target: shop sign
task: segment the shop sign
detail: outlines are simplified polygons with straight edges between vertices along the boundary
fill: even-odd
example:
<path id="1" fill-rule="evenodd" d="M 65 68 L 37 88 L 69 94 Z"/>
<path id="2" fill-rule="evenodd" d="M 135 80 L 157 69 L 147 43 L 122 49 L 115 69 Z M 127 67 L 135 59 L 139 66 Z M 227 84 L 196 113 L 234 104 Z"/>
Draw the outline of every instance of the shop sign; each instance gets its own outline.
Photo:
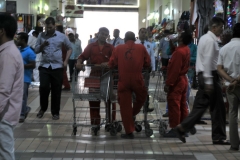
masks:
<path id="1" fill-rule="evenodd" d="M 65 8 L 65 17 L 76 18 L 83 18 L 84 8 L 83 6 L 68 5 L 66 5 Z"/>

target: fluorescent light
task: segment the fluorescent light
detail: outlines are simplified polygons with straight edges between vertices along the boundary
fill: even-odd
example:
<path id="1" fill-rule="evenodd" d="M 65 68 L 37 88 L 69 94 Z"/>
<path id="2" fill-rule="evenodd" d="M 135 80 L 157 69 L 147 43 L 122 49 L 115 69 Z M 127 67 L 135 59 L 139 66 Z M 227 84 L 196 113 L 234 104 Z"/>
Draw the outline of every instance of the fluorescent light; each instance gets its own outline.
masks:
<path id="1" fill-rule="evenodd" d="M 145 23 L 146 19 L 144 19 L 143 18 L 142 23 Z"/>
<path id="2" fill-rule="evenodd" d="M 44 9 L 46 12 L 49 8 L 47 4 L 46 5 L 45 3 Z"/>
<path id="3" fill-rule="evenodd" d="M 170 12 L 171 11 L 167 8 L 169 7 L 167 7 L 164 12 L 165 15 L 168 15 Z"/>

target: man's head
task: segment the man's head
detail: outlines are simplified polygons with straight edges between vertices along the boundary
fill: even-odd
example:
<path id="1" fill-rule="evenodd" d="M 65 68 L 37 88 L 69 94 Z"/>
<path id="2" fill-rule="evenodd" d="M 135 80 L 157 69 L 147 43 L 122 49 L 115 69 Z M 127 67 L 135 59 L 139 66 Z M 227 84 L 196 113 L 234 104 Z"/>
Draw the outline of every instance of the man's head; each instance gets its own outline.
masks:
<path id="1" fill-rule="evenodd" d="M 182 32 L 180 36 L 178 38 L 178 44 L 181 45 L 187 45 L 191 43 L 192 41 L 192 34 L 188 31 L 184 32 Z"/>
<path id="2" fill-rule="evenodd" d="M 90 39 L 92 39 L 92 35 L 90 35 Z"/>
<path id="3" fill-rule="evenodd" d="M 94 34 L 95 38 L 98 38 L 98 33 L 96 33 Z"/>
<path id="4" fill-rule="evenodd" d="M 109 30 L 105 27 L 101 27 L 100 29 L 99 27 L 98 37 L 98 41 L 102 42 L 106 42 L 106 40 L 109 34 Z"/>
<path id="5" fill-rule="evenodd" d="M 225 22 L 224 21 L 222 18 L 218 17 L 213 17 L 210 21 L 209 26 L 209 30 L 215 34 L 216 36 L 220 36 L 222 34 L 224 27 Z"/>
<path id="6" fill-rule="evenodd" d="M 114 37 L 117 38 L 119 37 L 120 31 L 119 29 L 114 29 L 113 34 Z"/>
<path id="7" fill-rule="evenodd" d="M 56 30 L 62 33 L 64 33 L 63 28 L 63 26 L 61 25 L 57 25 L 56 28 Z"/>
<path id="8" fill-rule="evenodd" d="M 75 39 L 78 39 L 79 36 L 76 32 L 75 37 Z"/>
<path id="9" fill-rule="evenodd" d="M 233 38 L 240 38 L 240 23 L 236 23 L 233 28 Z"/>
<path id="10" fill-rule="evenodd" d="M 34 31 L 33 30 L 32 35 L 37 38 L 39 34 L 39 32 L 38 31 Z"/>
<path id="11" fill-rule="evenodd" d="M 54 34 L 55 30 L 55 21 L 53 17 L 48 17 L 45 21 L 45 29 L 47 32 L 47 34 L 52 35 Z"/>
<path id="12" fill-rule="evenodd" d="M 124 41 L 127 42 L 129 40 L 136 41 L 135 34 L 133 32 L 129 31 L 125 33 L 125 36 Z"/>
<path id="13" fill-rule="evenodd" d="M 22 47 L 27 45 L 28 41 L 28 34 L 24 32 L 21 32 L 17 34 L 17 38 L 16 42 L 17 46 L 21 46 Z"/>
<path id="14" fill-rule="evenodd" d="M 17 28 L 17 23 L 16 21 L 12 16 L 8 15 L 0 15 L 0 45 L 8 41 L 13 40 L 13 38 L 16 32 Z"/>
<path id="15" fill-rule="evenodd" d="M 220 37 L 222 44 L 223 45 L 228 44 L 226 43 L 230 42 L 233 37 L 233 30 L 228 28 L 226 29 L 225 29 Z M 240 31 L 236 30 L 235 34 L 236 33 L 238 32 L 239 34 L 239 32 Z M 238 26 L 237 29 L 239 29 L 240 29 Z M 237 34 L 236 37 L 237 39 Z"/>
<path id="16" fill-rule="evenodd" d="M 149 42 L 152 42 L 153 41 L 153 37 L 151 36 L 149 36 L 148 39 Z"/>
<path id="17" fill-rule="evenodd" d="M 147 39 L 147 29 L 146 28 L 142 28 L 140 29 L 138 35 L 139 33 L 139 38 L 142 42 L 143 41 Z"/>
<path id="18" fill-rule="evenodd" d="M 73 33 L 69 33 L 68 36 L 70 41 L 73 42 L 75 41 L 75 37 Z"/>

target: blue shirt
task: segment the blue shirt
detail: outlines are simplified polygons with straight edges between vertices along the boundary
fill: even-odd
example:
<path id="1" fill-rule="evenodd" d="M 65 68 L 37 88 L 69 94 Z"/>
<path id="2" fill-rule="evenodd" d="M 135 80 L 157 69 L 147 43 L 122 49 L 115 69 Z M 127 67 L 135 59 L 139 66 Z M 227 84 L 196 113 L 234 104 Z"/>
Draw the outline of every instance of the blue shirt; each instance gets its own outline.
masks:
<path id="1" fill-rule="evenodd" d="M 64 34 L 58 31 L 54 31 L 56 32 L 51 36 L 49 36 L 44 32 L 40 34 L 39 35 L 36 44 L 35 48 L 35 52 L 38 53 L 40 52 L 40 46 L 47 40 L 49 43 L 49 45 L 45 47 L 44 48 L 42 52 L 42 60 L 40 64 L 41 67 L 48 68 L 49 68 L 50 65 L 53 68 L 51 69 L 63 68 L 62 51 L 62 45 L 66 46 L 67 50 L 72 50 L 70 41 L 69 40 Z"/>
<path id="2" fill-rule="evenodd" d="M 32 61 L 35 61 L 36 55 L 32 49 L 28 46 L 24 48 L 20 48 L 20 50 L 23 60 L 24 65 L 28 64 Z M 32 73 L 33 69 L 24 69 L 24 83 L 31 83 Z"/>
<path id="3" fill-rule="evenodd" d="M 170 57 L 167 52 L 167 50 L 169 47 L 169 41 L 165 40 L 165 38 L 162 38 L 160 41 L 159 49 L 159 53 L 161 50 L 162 55 L 160 56 L 165 59 L 169 59 Z"/>
<path id="4" fill-rule="evenodd" d="M 81 42 L 80 40 L 76 40 L 75 42 L 71 42 L 72 52 L 72 54 L 71 54 L 69 59 L 73 60 L 77 59 L 80 54 L 82 53 Z"/>

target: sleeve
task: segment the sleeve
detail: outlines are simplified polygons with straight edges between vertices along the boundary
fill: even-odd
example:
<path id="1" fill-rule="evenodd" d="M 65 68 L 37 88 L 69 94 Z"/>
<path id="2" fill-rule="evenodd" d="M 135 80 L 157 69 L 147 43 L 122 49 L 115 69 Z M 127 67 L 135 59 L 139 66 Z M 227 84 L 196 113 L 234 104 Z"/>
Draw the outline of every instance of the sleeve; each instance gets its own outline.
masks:
<path id="1" fill-rule="evenodd" d="M 155 71 L 155 54 L 153 48 L 153 46 L 151 46 L 151 48 L 150 52 L 152 52 L 150 54 L 151 58 L 150 56 L 151 60 L 152 71 Z"/>
<path id="2" fill-rule="evenodd" d="M 221 49 L 219 53 L 219 55 L 217 65 L 223 65 L 223 49 Z"/>
<path id="3" fill-rule="evenodd" d="M 145 47 L 143 47 L 144 53 L 144 63 L 143 67 L 146 68 L 150 67 L 151 63 L 151 60 L 149 55 Z"/>
<path id="4" fill-rule="evenodd" d="M 67 37 L 67 36 L 64 35 L 64 46 L 66 47 L 67 51 L 72 50 L 71 43 Z"/>
<path id="5" fill-rule="evenodd" d="M 171 86 L 173 86 L 176 82 L 179 76 L 181 71 L 181 67 L 179 66 L 182 66 L 182 54 L 180 52 L 176 51 L 175 51 L 172 56 L 172 57 L 169 61 L 167 70 L 167 74 L 166 85 Z"/>
<path id="6" fill-rule="evenodd" d="M 217 66 L 212 66 L 214 65 L 213 63 L 214 53 L 216 52 L 215 48 L 217 44 L 213 41 L 208 41 L 204 43 L 208 45 L 204 45 L 205 49 L 203 50 L 207 51 L 203 54 L 203 57 L 204 61 L 202 62 L 203 64 L 204 69 L 203 74 L 204 80 L 206 85 L 207 84 L 213 84 L 212 73 L 212 72 L 211 68 L 215 68 Z"/>
<path id="7" fill-rule="evenodd" d="M 36 55 L 32 50 L 29 52 L 28 61 L 35 61 L 36 57 Z"/>
<path id="8" fill-rule="evenodd" d="M 41 39 L 41 37 L 42 33 L 40 33 L 37 39 L 37 41 L 35 47 L 35 53 L 40 53 Z"/>
<path id="9" fill-rule="evenodd" d="M 88 45 L 87 46 L 84 50 L 83 53 L 79 55 L 78 59 L 82 59 L 84 61 L 89 59 L 91 55 L 91 50 L 92 44 L 91 46 L 92 43 Z"/>
<path id="10" fill-rule="evenodd" d="M 163 45 L 163 37 L 160 41 L 159 46 L 159 50 L 158 48 L 159 52 L 161 52 Z"/>
<path id="11" fill-rule="evenodd" d="M 114 47 L 112 54 L 108 63 L 108 65 L 110 68 L 114 68 L 114 67 L 118 66 L 118 59 L 117 50 L 119 49 L 115 48 Z"/>

